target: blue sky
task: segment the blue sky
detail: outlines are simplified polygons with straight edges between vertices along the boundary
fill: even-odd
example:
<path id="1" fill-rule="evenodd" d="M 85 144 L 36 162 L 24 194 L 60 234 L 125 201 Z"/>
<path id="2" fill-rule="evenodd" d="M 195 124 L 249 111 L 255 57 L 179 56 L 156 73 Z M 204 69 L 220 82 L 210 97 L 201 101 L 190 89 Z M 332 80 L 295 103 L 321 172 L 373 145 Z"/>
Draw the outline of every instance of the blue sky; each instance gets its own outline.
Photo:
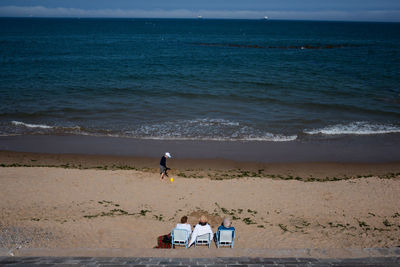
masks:
<path id="1" fill-rule="evenodd" d="M 130 17 L 185 18 L 194 18 L 200 15 L 206 18 L 220 18 L 257 19 L 267 16 L 273 19 L 294 19 L 327 20 L 372 21 L 391 21 L 400 22 L 400 0 L 273 0 L 147 0 L 23 0 L 0 0 L 0 16 L 35 17 Z"/>

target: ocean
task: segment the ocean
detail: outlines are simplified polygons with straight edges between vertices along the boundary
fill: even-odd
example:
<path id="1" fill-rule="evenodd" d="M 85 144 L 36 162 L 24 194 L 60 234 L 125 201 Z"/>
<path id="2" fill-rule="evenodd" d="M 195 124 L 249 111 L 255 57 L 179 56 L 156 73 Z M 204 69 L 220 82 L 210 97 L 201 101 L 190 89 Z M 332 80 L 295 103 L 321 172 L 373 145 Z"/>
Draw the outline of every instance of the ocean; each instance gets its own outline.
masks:
<path id="1" fill-rule="evenodd" d="M 127 137 L 141 139 L 180 140 L 256 141 L 287 142 L 307 140 L 326 140 L 346 137 L 400 135 L 400 23 L 246 20 L 179 19 L 76 19 L 0 18 L 0 136 L 27 135 L 83 135 Z"/>

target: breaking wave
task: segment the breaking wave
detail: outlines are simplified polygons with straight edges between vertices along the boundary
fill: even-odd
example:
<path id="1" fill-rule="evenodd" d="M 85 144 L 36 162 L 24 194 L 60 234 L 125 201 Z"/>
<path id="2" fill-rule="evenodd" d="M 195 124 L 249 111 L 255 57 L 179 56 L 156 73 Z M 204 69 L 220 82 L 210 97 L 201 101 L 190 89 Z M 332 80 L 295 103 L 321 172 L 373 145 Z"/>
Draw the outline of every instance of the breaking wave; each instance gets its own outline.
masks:
<path id="1" fill-rule="evenodd" d="M 150 139 L 179 140 L 207 140 L 230 141 L 274 141 L 278 142 L 283 141 L 291 141 L 297 139 L 297 135 L 289 135 L 289 136 L 278 134 L 269 133 L 246 125 L 242 125 L 241 123 L 223 119 L 207 119 L 182 120 L 173 122 L 167 122 L 145 125 L 141 126 L 134 130 L 126 132 L 127 135 L 139 138 Z"/>
<path id="2" fill-rule="evenodd" d="M 203 140 L 226 141 L 256 141 L 287 142 L 301 139 L 305 136 L 319 136 L 360 135 L 374 135 L 396 133 L 400 133 L 400 126 L 391 124 L 381 124 L 362 121 L 343 124 L 337 124 L 324 127 L 304 130 L 298 129 L 297 134 L 283 133 L 273 133 L 266 129 L 262 129 L 240 122 L 222 119 L 201 118 L 203 119 L 184 120 L 170 121 L 158 123 L 151 123 L 133 126 L 127 125 L 124 130 L 118 129 L 110 129 L 76 126 L 65 126 L 29 123 L 18 121 L 12 121 L 5 125 L 0 125 L 0 136 L 31 134 L 47 134 L 51 135 L 64 134 L 83 135 L 102 136 L 123 137 L 143 139 L 172 140 Z"/>
<path id="3" fill-rule="evenodd" d="M 46 125 L 38 124 L 30 124 L 18 121 L 12 121 L 11 123 L 16 126 L 22 126 L 30 128 L 34 128 L 51 129 L 55 127 Z"/>
<path id="4" fill-rule="evenodd" d="M 305 130 L 304 133 L 311 135 L 316 135 L 320 134 L 327 135 L 370 135 L 383 134 L 396 133 L 400 133 L 400 126 L 389 124 L 377 124 L 361 121 L 363 122 L 354 122 L 346 124 L 338 124 L 322 128 L 309 130 Z"/>
<path id="5" fill-rule="evenodd" d="M 36 124 L 17 121 L 12 121 L 7 125 L 0 126 L 0 134 L 3 136 L 11 135 L 34 134 L 66 134 L 83 135 L 102 136 L 123 137 L 143 139 L 172 140 L 203 140 L 226 141 L 268 141 L 279 142 L 292 141 L 297 139 L 297 135 L 292 135 L 276 134 L 265 131 L 234 121 L 222 119 L 218 119 L 202 118 L 204 119 L 182 120 L 172 121 L 127 127 L 125 130 L 116 130 L 93 128 L 86 128 L 79 126 L 68 127 L 43 124 Z"/>
<path id="6" fill-rule="evenodd" d="M 6 127 L 6 131 L 10 134 L 14 134 L 12 135 L 19 134 L 77 134 L 86 135 L 87 133 L 79 126 L 68 127 L 60 126 L 52 126 L 44 124 L 39 124 L 27 123 L 19 121 L 13 121 L 12 120 L 11 125 L 15 127 L 9 128 L 11 127 Z"/>

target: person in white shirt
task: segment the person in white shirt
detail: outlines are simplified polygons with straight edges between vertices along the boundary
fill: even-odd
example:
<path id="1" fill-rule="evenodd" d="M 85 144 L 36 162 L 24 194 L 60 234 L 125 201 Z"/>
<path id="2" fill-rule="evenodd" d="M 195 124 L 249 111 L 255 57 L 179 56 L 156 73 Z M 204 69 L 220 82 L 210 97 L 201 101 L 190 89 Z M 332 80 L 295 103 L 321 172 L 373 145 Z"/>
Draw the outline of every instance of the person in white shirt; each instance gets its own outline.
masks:
<path id="1" fill-rule="evenodd" d="M 210 225 L 207 223 L 207 219 L 203 214 L 200 218 L 199 222 L 195 227 L 192 234 L 191 239 L 189 243 L 189 247 L 194 243 L 197 237 L 205 234 L 210 233 L 210 237 L 212 240 L 213 236 L 213 232 Z"/>
<path id="2" fill-rule="evenodd" d="M 178 223 L 176 226 L 177 229 L 183 229 L 188 231 L 188 238 L 189 238 L 192 232 L 191 227 L 191 225 L 187 223 L 188 218 L 187 216 L 183 216 L 181 219 L 181 223 Z"/>

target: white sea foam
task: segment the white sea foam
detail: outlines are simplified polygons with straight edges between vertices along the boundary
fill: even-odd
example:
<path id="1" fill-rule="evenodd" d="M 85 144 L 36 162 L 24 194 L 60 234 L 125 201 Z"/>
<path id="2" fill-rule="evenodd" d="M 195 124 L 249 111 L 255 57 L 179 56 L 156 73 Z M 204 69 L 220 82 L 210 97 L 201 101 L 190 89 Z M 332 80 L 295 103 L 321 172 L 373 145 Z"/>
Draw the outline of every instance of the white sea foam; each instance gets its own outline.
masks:
<path id="1" fill-rule="evenodd" d="M 32 124 L 19 121 L 12 121 L 11 124 L 17 128 L 20 127 L 24 127 L 29 129 L 27 131 L 31 132 L 35 132 L 35 131 L 40 133 L 43 132 L 49 133 L 53 132 L 64 133 L 62 132 L 69 133 L 75 133 L 84 135 L 85 133 L 80 126 L 65 127 L 63 126 L 51 126 L 43 124 Z"/>
<path id="2" fill-rule="evenodd" d="M 37 128 L 48 129 L 52 129 L 55 127 L 46 125 L 38 124 L 30 124 L 18 121 L 12 121 L 12 124 L 16 126 L 22 126 L 30 128 Z"/>
<path id="3" fill-rule="evenodd" d="M 44 124 L 32 124 L 19 121 L 12 121 L 11 124 L 16 127 L 9 134 L 33 133 L 36 134 L 63 134 L 63 133 L 94 136 L 124 137 L 144 139 L 171 140 L 193 140 L 216 141 L 260 141 L 283 142 L 292 141 L 297 139 L 297 135 L 290 135 L 276 134 L 251 127 L 235 121 L 220 119 L 201 118 L 201 119 L 171 121 L 160 123 L 149 124 L 140 126 L 133 130 L 128 130 L 124 132 L 94 129 L 87 129 L 76 126 L 72 127 L 60 126 L 51 126 Z"/>
<path id="4" fill-rule="evenodd" d="M 182 120 L 174 121 L 145 125 L 137 128 L 137 129 L 125 132 L 127 136 L 146 139 L 171 140 L 199 140 L 222 141 L 273 141 L 277 142 L 288 141 L 292 141 L 297 139 L 297 135 L 292 135 L 288 136 L 266 132 L 249 126 L 243 125 L 238 122 L 222 119 L 216 119 L 204 118 L 206 119 Z"/>
<path id="5" fill-rule="evenodd" d="M 266 141 L 281 142 L 295 141 L 298 137 L 297 135 L 287 135 L 289 136 L 284 135 L 280 135 L 272 134 L 268 133 L 261 137 L 250 137 L 243 140 L 244 141 Z"/>
<path id="6" fill-rule="evenodd" d="M 297 135 L 288 136 L 280 135 L 273 135 L 271 134 L 270 136 L 256 137 L 244 137 L 240 138 L 220 137 L 186 137 L 180 136 L 182 137 L 160 136 L 147 136 L 143 137 L 131 136 L 130 137 L 142 139 L 155 140 L 160 140 L 183 141 L 200 141 L 198 140 L 205 141 L 261 141 L 280 142 L 284 142 L 293 141 L 297 139 Z"/>
<path id="7" fill-rule="evenodd" d="M 389 124 L 381 124 L 371 123 L 362 121 L 360 122 L 354 122 L 346 124 L 338 124 L 318 129 L 306 130 L 305 129 L 304 133 L 312 135 L 322 134 L 327 135 L 370 135 L 381 134 L 396 133 L 400 133 L 400 126 L 397 126 Z"/>
<path id="8" fill-rule="evenodd" d="M 231 126 L 239 126 L 240 124 L 239 122 L 235 122 L 223 119 L 213 119 L 205 118 L 203 119 L 198 119 L 182 121 L 184 124 L 199 124 L 202 126 L 214 126 L 218 125 Z"/>

